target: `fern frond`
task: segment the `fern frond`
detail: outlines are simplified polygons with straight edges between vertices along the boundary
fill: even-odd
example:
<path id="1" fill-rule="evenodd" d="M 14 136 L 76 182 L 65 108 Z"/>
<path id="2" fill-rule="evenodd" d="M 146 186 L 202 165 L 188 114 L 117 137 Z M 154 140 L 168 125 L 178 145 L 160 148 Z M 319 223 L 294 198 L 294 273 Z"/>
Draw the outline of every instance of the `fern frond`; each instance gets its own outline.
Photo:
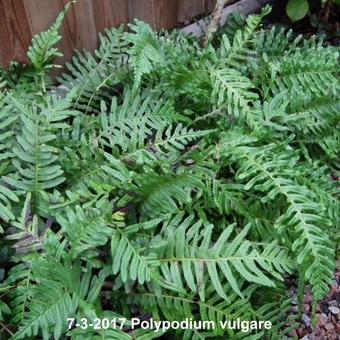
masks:
<path id="1" fill-rule="evenodd" d="M 8 277 L 1 285 L 5 286 L 7 285 L 10 287 L 16 287 L 15 292 L 10 289 L 3 294 L 10 299 L 9 305 L 11 309 L 11 317 L 10 322 L 13 324 L 19 324 L 26 317 L 28 310 L 28 306 L 31 295 L 31 290 L 32 278 L 30 266 L 30 263 L 26 261 L 22 261 L 21 263 L 16 264 L 10 269 Z"/>
<path id="2" fill-rule="evenodd" d="M 105 133 L 112 132 L 113 129 L 123 128 L 125 123 L 126 125 L 133 120 L 136 120 L 138 124 L 141 120 L 147 120 L 149 128 L 157 129 L 157 128 L 161 127 L 163 122 L 171 123 L 178 119 L 182 118 L 175 111 L 171 102 L 165 102 L 160 98 L 150 96 L 143 93 L 139 94 L 132 94 L 128 88 L 124 93 L 124 98 L 122 104 L 118 105 L 116 97 L 113 97 L 111 103 L 109 113 L 104 101 L 102 104 L 102 108 L 100 116 L 101 129 L 101 133 Z"/>
<path id="3" fill-rule="evenodd" d="M 131 43 L 132 47 L 129 49 L 129 53 L 130 57 L 129 61 L 134 71 L 135 76 L 134 85 L 135 89 L 139 87 L 141 80 L 143 75 L 148 74 L 152 71 L 154 65 L 164 64 L 165 60 L 161 50 L 159 41 L 155 32 L 151 28 L 148 24 L 143 23 L 135 19 L 134 24 L 129 24 L 129 28 L 133 31 L 127 36 L 127 41 Z"/>
<path id="4" fill-rule="evenodd" d="M 141 208 L 143 212 L 149 216 L 159 215 L 161 213 L 177 212 L 186 205 L 189 205 L 192 201 L 191 195 L 193 191 L 197 190 L 202 184 L 199 177 L 193 173 L 188 172 L 180 174 L 171 174 L 159 175 L 155 172 L 151 172 L 143 177 L 138 184 L 140 188 L 139 192 L 141 203 Z"/>
<path id="5" fill-rule="evenodd" d="M 267 127 L 281 134 L 291 132 L 296 134 L 297 141 L 302 138 L 300 137 L 313 135 L 318 136 L 325 136 L 331 127 L 337 124 L 338 119 L 337 114 L 340 106 L 340 102 L 334 94 L 330 93 L 320 98 L 316 97 L 311 94 L 306 93 L 303 89 L 293 89 L 289 92 L 285 91 L 271 98 L 269 102 L 265 102 L 263 106 L 263 124 Z M 292 100 L 287 98 L 288 95 L 293 96 Z"/>
<path id="6" fill-rule="evenodd" d="M 213 87 L 212 96 L 213 103 L 215 108 L 225 109 L 228 115 L 236 117 L 240 123 L 245 122 L 252 127 L 256 124 L 256 117 L 254 117 L 256 113 L 253 108 L 253 103 L 259 98 L 254 91 L 254 86 L 248 78 L 242 75 L 239 71 L 233 69 L 223 68 L 225 69 L 212 70 L 211 75 Z"/>
<path id="7" fill-rule="evenodd" d="M 20 116 L 15 112 L 13 112 L 13 107 L 10 103 L 8 98 L 5 94 L 2 99 L 0 97 L 0 160 L 5 161 L 11 159 L 13 156 L 12 149 L 15 139 L 13 125 L 14 127 L 16 122 Z"/>
<path id="8" fill-rule="evenodd" d="M 323 229 L 329 227 L 329 221 L 323 217 L 324 206 L 312 199 L 316 197 L 307 187 L 297 184 L 291 177 L 295 174 L 289 171 L 295 162 L 289 152 L 274 153 L 275 148 L 266 146 L 261 148 L 241 146 L 233 150 L 232 153 L 239 162 L 242 162 L 236 176 L 238 180 L 242 181 L 249 180 L 245 184 L 245 189 L 249 189 L 253 188 L 265 194 L 261 199 L 263 202 L 272 201 L 282 194 L 285 199 L 288 207 L 277 220 L 275 224 L 283 234 L 288 231 L 289 238 L 292 240 L 292 250 L 298 253 L 297 263 L 302 266 L 306 279 L 312 283 L 314 292 L 316 299 L 321 299 L 325 294 L 332 279 L 334 264 L 334 253 L 327 234 Z"/>
<path id="9" fill-rule="evenodd" d="M 54 47 L 61 39 L 61 35 L 59 35 L 59 30 L 61 26 L 65 16 L 71 6 L 76 1 L 72 1 L 66 5 L 64 10 L 59 14 L 55 22 L 48 30 L 41 33 L 33 37 L 32 42 L 27 54 L 32 64 L 38 73 L 43 71 L 47 71 L 53 67 L 53 62 L 56 57 L 62 56 L 58 49 Z"/>
<path id="10" fill-rule="evenodd" d="M 204 337 L 204 333 L 210 336 L 223 336 L 236 337 L 241 335 L 239 330 L 226 329 L 222 329 L 221 324 L 227 320 L 235 320 L 240 317 L 241 320 L 252 319 L 256 317 L 249 300 L 251 289 L 246 294 L 246 298 L 242 299 L 232 291 L 230 285 L 224 283 L 223 288 L 230 300 L 226 301 L 216 296 L 213 289 L 207 290 L 207 297 L 206 301 L 196 300 L 193 295 L 175 295 L 168 293 L 162 293 L 142 292 L 134 296 L 128 297 L 131 302 L 138 302 L 144 307 L 146 311 L 151 311 L 154 318 L 160 320 L 165 319 L 170 321 L 183 320 L 195 320 L 206 321 L 206 327 L 202 330 L 195 330 Z M 189 329 L 187 330 L 179 330 L 183 337 L 187 336 L 196 329 Z M 189 337 L 192 338 L 193 334 Z"/>
<path id="11" fill-rule="evenodd" d="M 114 129 L 108 134 L 103 134 L 102 141 L 104 145 L 111 147 L 116 155 L 123 161 L 131 163 L 144 164 L 151 164 L 156 161 L 165 159 L 174 164 L 180 156 L 180 152 L 184 150 L 187 145 L 211 133 L 214 130 L 198 131 L 184 127 L 181 123 L 176 126 L 165 124 L 156 116 L 148 119 L 126 121 L 122 122 L 120 129 Z M 158 126 L 157 132 L 151 127 Z"/>
<path id="12" fill-rule="evenodd" d="M 79 204 L 85 201 L 87 206 L 91 206 L 99 200 L 106 200 L 110 194 L 120 190 L 123 192 L 134 191 L 138 189 L 133 182 L 134 178 L 138 174 L 133 171 L 131 171 L 126 163 L 108 153 L 98 152 L 98 148 L 94 148 L 90 145 L 86 143 L 79 146 L 78 152 L 74 152 L 74 150 L 66 147 L 61 154 L 63 162 L 69 165 L 65 170 L 68 179 L 61 193 L 60 201 L 53 206 L 53 210 L 61 208 L 65 206 Z"/>
<path id="13" fill-rule="evenodd" d="M 12 210 L 11 203 L 15 202 L 18 203 L 19 199 L 17 195 L 4 183 L 0 180 L 0 222 L 1 220 L 0 229 L 0 233 L 4 232 L 1 225 L 2 221 L 7 222 L 8 222 L 15 219 L 14 213 Z M 1 171 L 0 174 L 1 176 Z"/>
<path id="14" fill-rule="evenodd" d="M 339 82 L 336 77 L 338 70 L 339 54 L 331 47 L 326 48 L 322 47 L 315 48 L 317 49 L 297 50 L 289 55 L 285 55 L 275 61 L 269 61 L 266 63 L 267 73 L 263 68 L 263 78 L 260 80 L 263 85 L 264 93 L 271 91 L 274 95 L 283 91 L 301 87 L 307 93 L 317 97 L 321 97 L 333 92 L 335 96 L 339 91 Z M 263 79 L 266 72 L 268 79 Z"/>
<path id="15" fill-rule="evenodd" d="M 32 267 L 32 275 L 37 283 L 32 288 L 32 295 L 28 306 L 29 312 L 22 322 L 13 339 L 23 339 L 41 334 L 44 339 L 48 339 L 52 331 L 54 336 L 57 340 L 67 328 L 67 318 L 75 317 L 78 307 L 81 306 L 84 314 L 89 318 L 96 316 L 92 309 L 87 307 L 87 303 L 94 302 L 105 279 L 105 271 L 101 271 L 97 277 L 92 275 L 91 268 L 87 268 L 86 272 L 82 275 L 80 265 L 75 262 L 72 266 L 70 261 L 66 259 L 61 262 L 54 258 L 33 258 Z"/>
<path id="16" fill-rule="evenodd" d="M 242 205 L 243 194 L 242 193 L 243 189 L 241 186 L 234 183 L 228 183 L 220 180 L 214 179 L 210 181 L 205 181 L 201 194 L 197 195 L 196 200 L 198 201 L 193 204 L 193 208 L 204 209 L 213 209 L 217 211 L 221 215 L 230 215 L 234 209 L 240 212 Z"/>
<path id="17" fill-rule="evenodd" d="M 43 192 L 48 189 L 55 188 L 65 180 L 61 166 L 58 163 L 58 148 L 51 143 L 57 139 L 58 130 L 69 127 L 65 119 L 77 113 L 67 109 L 70 104 L 70 98 L 68 97 L 64 100 L 57 101 L 56 97 L 51 97 L 45 105 L 25 105 L 13 98 L 12 99 L 20 113 L 21 129 L 16 138 L 16 144 L 13 148 L 13 154 L 17 157 L 13 160 L 13 164 L 17 170 L 17 174 L 3 177 L 4 181 L 15 188 L 32 193 L 35 208 L 39 208 L 39 201 Z"/>
<path id="18" fill-rule="evenodd" d="M 112 235 L 111 247 L 112 261 L 113 261 L 112 266 L 113 274 L 120 273 L 122 281 L 125 282 L 129 279 L 133 281 L 138 280 L 139 285 L 140 284 L 151 281 L 152 277 L 156 279 L 156 269 L 159 264 L 156 254 L 143 254 L 143 248 L 139 246 L 140 241 L 131 239 L 130 236 L 142 230 L 149 230 L 155 228 L 160 223 L 161 219 L 154 219 L 146 222 L 127 226 L 124 228 L 115 228 L 115 229 Z"/>
<path id="19" fill-rule="evenodd" d="M 277 301 L 267 303 L 262 306 L 256 310 L 256 314 L 261 315 L 262 320 L 270 321 L 272 326 L 270 329 L 265 331 L 263 335 L 266 339 L 267 338 L 278 340 L 281 338 L 281 334 L 286 335 L 299 326 L 297 316 L 291 314 L 290 310 L 292 301 L 285 296 L 281 296 Z M 280 333 L 280 335 L 277 334 Z"/>
<path id="20" fill-rule="evenodd" d="M 250 226 L 245 227 L 231 242 L 229 238 L 233 232 L 236 225 L 230 225 L 221 232 L 217 240 L 213 244 L 211 238 L 213 229 L 213 225 L 205 223 L 202 230 L 202 220 L 192 224 L 192 216 L 182 221 L 176 230 L 166 227 L 164 236 L 168 243 L 164 256 L 161 260 L 161 270 L 167 281 L 172 281 L 181 288 L 187 284 L 191 291 L 199 293 L 204 302 L 204 285 L 210 283 L 214 288 L 219 296 L 228 301 L 228 297 L 223 290 L 221 282 L 222 278 L 228 281 L 235 292 L 242 297 L 243 295 L 237 282 L 240 278 L 262 285 L 271 286 L 275 285 L 270 277 L 269 273 L 277 279 L 282 280 L 281 274 L 286 271 L 290 271 L 290 262 L 285 252 L 276 248 L 275 243 L 265 246 L 262 250 L 257 249 L 245 238 Z M 205 273 L 210 280 L 206 282 Z"/>
<path id="21" fill-rule="evenodd" d="M 266 16 L 272 9 L 268 6 L 264 6 L 260 14 L 248 16 L 246 20 L 245 25 L 242 29 L 236 30 L 232 42 L 229 39 L 226 34 L 222 35 L 221 44 L 217 52 L 218 57 L 221 58 L 219 62 L 220 65 L 224 65 L 226 67 L 233 67 L 236 69 L 243 68 L 244 60 L 254 53 L 251 47 L 254 38 L 254 34 L 256 30 L 260 25 L 264 16 Z"/>
<path id="22" fill-rule="evenodd" d="M 72 259 L 82 256 L 92 250 L 107 243 L 109 235 L 112 235 L 112 230 L 108 225 L 107 227 L 105 216 L 109 213 L 103 210 L 90 208 L 86 209 L 86 210 L 79 206 L 75 206 L 75 208 L 66 207 L 64 214 L 59 213 L 55 216 L 60 225 L 69 245 L 69 254 Z"/>
<path id="23" fill-rule="evenodd" d="M 122 27 L 106 30 L 104 35 L 99 35 L 100 46 L 95 52 L 94 56 L 87 52 L 76 52 L 72 59 L 72 63 L 67 63 L 66 66 L 70 73 L 64 75 L 58 79 L 66 88 L 77 88 L 77 95 L 74 101 L 74 107 L 96 112 L 100 112 L 100 101 L 110 99 L 114 93 L 112 89 L 123 79 L 126 77 L 125 70 L 128 58 L 127 51 L 128 43 L 125 39 L 125 34 Z"/>
<path id="24" fill-rule="evenodd" d="M 261 54 L 265 54 L 270 58 L 280 57 L 284 54 L 288 54 L 293 52 L 299 46 L 302 39 L 302 35 L 294 36 L 292 29 L 288 30 L 282 27 L 273 26 L 270 30 L 263 30 L 257 33 L 255 39 L 254 43 L 256 51 Z"/>

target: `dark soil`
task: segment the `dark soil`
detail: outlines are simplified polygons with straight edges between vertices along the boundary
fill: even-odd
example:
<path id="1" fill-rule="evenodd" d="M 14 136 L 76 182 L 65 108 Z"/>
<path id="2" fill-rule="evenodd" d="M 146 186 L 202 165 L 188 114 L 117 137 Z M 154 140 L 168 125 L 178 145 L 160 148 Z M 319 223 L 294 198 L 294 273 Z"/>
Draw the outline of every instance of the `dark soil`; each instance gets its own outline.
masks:
<path id="1" fill-rule="evenodd" d="M 317 0 L 309 0 L 310 4 L 310 13 L 303 19 L 294 23 L 290 21 L 285 12 L 286 5 L 287 1 L 278 0 L 276 4 L 274 5 L 271 13 L 267 19 L 269 24 L 278 24 L 288 28 L 292 28 L 295 33 L 302 34 L 307 37 L 314 35 L 322 35 L 325 41 L 330 44 L 335 46 L 339 46 L 340 40 L 340 5 L 329 1 L 323 6 L 321 5 L 321 1 Z"/>
<path id="2" fill-rule="evenodd" d="M 294 303 L 291 308 L 291 314 L 296 315 L 298 319 L 295 321 L 300 322 L 299 328 L 288 334 L 288 338 L 310 340 L 336 340 L 340 339 L 340 269 L 335 274 L 334 284 L 331 288 L 329 295 L 317 305 L 315 315 L 313 316 L 312 308 L 313 298 L 307 286 L 303 301 L 301 318 L 299 315 L 299 310 L 297 300 L 297 291 L 294 279 L 290 280 L 292 287 L 290 290 L 290 294 Z"/>

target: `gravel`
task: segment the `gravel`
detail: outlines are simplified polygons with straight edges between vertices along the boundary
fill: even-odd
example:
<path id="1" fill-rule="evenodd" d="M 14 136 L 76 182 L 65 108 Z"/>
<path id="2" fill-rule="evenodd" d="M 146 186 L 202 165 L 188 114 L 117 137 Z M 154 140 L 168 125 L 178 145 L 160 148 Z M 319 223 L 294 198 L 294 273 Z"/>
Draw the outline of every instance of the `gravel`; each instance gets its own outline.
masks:
<path id="1" fill-rule="evenodd" d="M 340 271 L 335 273 L 335 279 L 333 287 L 332 285 L 329 295 L 324 300 L 320 302 L 316 308 L 316 313 L 313 317 L 312 308 L 313 298 L 307 286 L 303 301 L 303 305 L 302 318 L 301 316 L 299 327 L 287 335 L 289 339 L 318 340 L 340 340 Z M 294 302 L 292 303 L 291 312 L 293 314 L 298 315 L 298 312 L 296 304 L 296 286 L 293 279 L 287 283 L 291 285 L 290 294 Z"/>

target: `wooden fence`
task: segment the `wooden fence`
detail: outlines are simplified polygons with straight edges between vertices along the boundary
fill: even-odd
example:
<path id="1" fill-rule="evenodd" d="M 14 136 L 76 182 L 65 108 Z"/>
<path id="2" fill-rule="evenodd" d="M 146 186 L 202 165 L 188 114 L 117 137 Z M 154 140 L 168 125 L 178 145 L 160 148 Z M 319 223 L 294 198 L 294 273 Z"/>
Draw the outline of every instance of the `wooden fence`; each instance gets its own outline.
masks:
<path id="1" fill-rule="evenodd" d="M 102 32 L 106 27 L 118 26 L 122 23 L 126 23 L 135 18 L 143 20 L 151 24 L 155 29 L 166 28 L 174 28 L 180 23 L 184 23 L 201 14 L 211 11 L 215 4 L 216 0 L 78 0 L 67 15 L 62 28 L 63 38 L 59 46 L 65 57 L 57 62 L 62 63 L 70 59 L 74 49 L 84 49 L 93 50 L 98 44 L 98 32 Z M 32 38 L 35 34 L 47 29 L 53 22 L 68 0 L 0 0 L 0 65 L 6 68 L 11 60 L 27 62 L 26 53 Z"/>

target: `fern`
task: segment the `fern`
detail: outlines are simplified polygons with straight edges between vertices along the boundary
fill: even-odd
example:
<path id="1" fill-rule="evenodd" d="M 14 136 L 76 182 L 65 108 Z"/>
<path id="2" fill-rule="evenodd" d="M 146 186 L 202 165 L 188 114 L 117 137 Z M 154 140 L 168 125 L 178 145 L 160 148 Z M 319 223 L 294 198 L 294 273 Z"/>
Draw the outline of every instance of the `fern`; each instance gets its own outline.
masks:
<path id="1" fill-rule="evenodd" d="M 123 79 L 126 77 L 125 67 L 128 57 L 126 52 L 128 43 L 124 38 L 125 34 L 122 29 L 112 29 L 106 31 L 106 35 L 99 35 L 100 47 L 95 52 L 95 57 L 87 52 L 82 53 L 78 52 L 72 57 L 72 64 L 67 62 L 66 66 L 71 74 L 65 74 L 59 80 L 66 88 L 77 88 L 77 95 L 74 101 L 74 107 L 84 108 L 86 112 L 91 111 L 98 111 L 100 106 L 100 99 L 105 98 L 109 99 L 112 95 L 111 88 L 118 84 Z"/>
<path id="2" fill-rule="evenodd" d="M 27 317 L 23 320 L 22 325 L 14 337 L 14 339 L 20 339 L 29 336 L 36 336 L 40 328 L 42 332 L 43 338 L 47 338 L 52 326 L 54 338 L 59 338 L 66 327 L 67 318 L 75 314 L 80 303 L 85 315 L 90 316 L 94 314 L 93 310 L 87 305 L 87 302 L 93 302 L 96 297 L 95 286 L 103 284 L 104 272 L 100 273 L 99 277 L 93 276 L 91 279 L 91 272 L 89 267 L 86 274 L 81 275 L 81 267 L 75 264 L 71 267 L 69 262 L 66 258 L 64 262 L 59 262 L 55 259 L 45 258 L 34 262 L 32 269 L 33 275 L 39 285 L 33 286 L 32 293 L 32 298 L 35 302 Z"/>
<path id="3" fill-rule="evenodd" d="M 105 221 L 101 216 L 105 214 L 105 210 L 101 211 L 97 209 L 88 209 L 85 211 L 80 206 L 76 206 L 74 210 L 67 206 L 65 216 L 58 214 L 57 216 L 57 220 L 60 225 L 67 240 L 70 244 L 69 254 L 71 258 L 76 258 L 82 255 L 82 256 L 91 249 L 96 249 L 96 247 L 107 244 L 108 236 L 112 232 L 109 227 L 106 226 Z"/>
<path id="4" fill-rule="evenodd" d="M 254 87 L 248 78 L 241 75 L 237 70 L 227 69 L 221 69 L 212 71 L 212 78 L 213 86 L 212 97 L 215 107 L 224 108 L 228 114 L 237 118 L 242 122 L 247 121 L 252 128 L 256 123 L 253 122 L 257 119 L 252 117 L 254 113 L 250 103 L 252 103 L 257 100 L 257 96 L 254 92 Z"/>
<path id="5" fill-rule="evenodd" d="M 269 244 L 259 251 L 253 247 L 251 243 L 245 241 L 245 236 L 250 226 L 247 226 L 236 236 L 232 242 L 228 243 L 228 239 L 235 227 L 232 225 L 226 228 L 220 235 L 216 242 L 211 245 L 211 236 L 213 229 L 212 224 L 205 224 L 204 230 L 200 236 L 200 228 L 203 222 L 198 222 L 191 226 L 190 220 L 186 219 L 179 226 L 176 231 L 172 231 L 168 227 L 165 235 L 168 243 L 165 253 L 165 258 L 161 259 L 162 265 L 161 269 L 167 279 L 171 278 L 177 285 L 183 286 L 183 282 L 181 278 L 184 277 L 186 283 L 192 291 L 198 292 L 204 302 L 204 288 L 200 287 L 204 282 L 205 270 L 209 278 L 218 295 L 227 300 L 229 299 L 225 294 L 219 277 L 219 273 L 228 281 L 235 292 L 242 297 L 242 294 L 237 283 L 239 277 L 248 281 L 269 286 L 275 285 L 269 276 L 264 275 L 263 271 L 268 271 L 275 277 L 281 279 L 279 273 L 285 271 L 289 271 L 289 261 L 286 254 L 275 246 L 275 244 Z M 177 265 L 180 263 L 183 269 L 183 274 L 181 275 Z"/>
<path id="6" fill-rule="evenodd" d="M 4 183 L 0 183 L 0 216 L 1 220 L 7 222 L 16 218 L 11 210 L 11 202 L 18 202 L 19 200 L 16 194 L 11 191 Z M 1 226 L 0 227 L 0 232 L 4 232 Z"/>
<path id="7" fill-rule="evenodd" d="M 13 152 L 16 157 L 12 162 L 18 172 L 10 176 L 6 176 L 2 178 L 10 185 L 18 189 L 32 193 L 35 207 L 38 209 L 42 191 L 56 187 L 64 181 L 63 172 L 61 168 L 57 163 L 58 157 L 58 149 L 50 143 L 57 138 L 56 134 L 58 130 L 69 126 L 63 122 L 68 117 L 75 114 L 75 112 L 68 110 L 69 102 L 69 97 L 63 101 L 56 102 L 56 97 L 50 97 L 49 101 L 44 105 L 33 105 L 32 107 L 21 103 L 13 98 L 14 105 L 20 111 L 21 127 L 21 133 L 16 139 L 16 145 L 12 148 Z"/>
<path id="8" fill-rule="evenodd" d="M 125 229 L 116 228 L 112 236 L 111 247 L 112 259 L 113 261 L 112 266 L 112 270 L 114 274 L 120 273 L 123 282 L 126 282 L 129 277 L 133 281 L 138 280 L 139 285 L 140 284 L 151 281 L 151 276 L 156 275 L 154 268 L 160 264 L 155 254 L 142 255 L 142 249 L 134 241 L 129 239 L 129 235 L 138 232 L 143 229 L 148 230 L 155 227 L 160 222 L 159 218 L 146 222 L 127 226 Z"/>
<path id="9" fill-rule="evenodd" d="M 54 88 L 49 74 L 55 66 L 54 60 L 61 55 L 56 46 L 61 37 L 59 31 L 70 3 L 50 29 L 34 37 L 28 55 L 32 65 L 12 63 L 8 70 L 0 70 L 0 176 L 1 270 L 0 337 L 58 339 L 152 339 L 165 336 L 176 339 L 281 339 L 296 327 L 299 316 L 290 315 L 291 300 L 287 293 L 287 276 L 297 276 L 300 293 L 306 284 L 312 289 L 314 305 L 326 296 L 333 281 L 335 261 L 339 248 L 338 152 L 339 148 L 338 124 L 339 96 L 338 68 L 339 48 L 325 45 L 319 37 L 304 38 L 282 28 L 262 26 L 263 17 L 271 10 L 265 6 L 261 13 L 245 18 L 239 15 L 228 19 L 229 26 L 220 30 L 203 48 L 198 40 L 179 31 L 155 33 L 146 23 L 135 21 L 128 30 L 112 28 L 99 37 L 100 45 L 94 54 L 84 51 L 76 53 Z M 133 320 L 146 321 L 207 321 L 216 326 L 209 329 L 147 329 L 141 326 L 133 327 Z M 272 329 L 225 329 L 220 322 L 235 321 L 271 321 Z M 97 319 L 126 320 L 117 327 L 83 328 L 78 327 L 84 319 L 91 323 Z M 70 328 L 68 318 L 75 319 Z"/>
<path id="10" fill-rule="evenodd" d="M 264 148 L 246 147 L 238 147 L 233 152 L 242 164 L 238 171 L 237 176 L 240 180 L 250 179 L 245 185 L 246 189 L 256 188 L 258 190 L 263 190 L 266 194 L 262 199 L 263 202 L 276 199 L 278 195 L 284 195 L 288 206 L 287 210 L 278 218 L 275 224 L 281 232 L 287 231 L 293 241 L 296 238 L 292 245 L 292 251 L 298 251 L 297 263 L 308 263 L 308 270 L 304 269 L 306 277 L 314 285 L 313 289 L 316 297 L 321 299 L 332 279 L 333 257 L 334 257 L 332 247 L 327 234 L 324 233 L 321 227 L 329 226 L 329 221 L 322 217 L 323 207 L 319 202 L 311 201 L 309 199 L 315 197 L 314 193 L 304 186 L 297 184 L 291 179 L 284 176 L 285 172 L 294 164 L 294 158 L 287 153 L 275 154 L 275 163 L 268 147 Z M 291 233 L 293 229 L 296 233 Z"/>
<path id="11" fill-rule="evenodd" d="M 54 66 L 50 63 L 57 57 L 62 55 L 58 50 L 58 49 L 54 47 L 61 38 L 58 32 L 62 24 L 64 18 L 72 3 L 71 1 L 65 8 L 63 12 L 59 14 L 59 15 L 54 24 L 47 31 L 35 36 L 32 40 L 32 45 L 28 50 L 27 54 L 32 64 L 39 74 L 43 69 L 47 70 Z"/>
<path id="12" fill-rule="evenodd" d="M 135 76 L 134 85 L 137 89 L 141 81 L 143 75 L 148 74 L 152 71 L 154 65 L 163 64 L 165 61 L 163 56 L 160 52 L 160 45 L 157 39 L 156 34 L 152 31 L 151 27 L 140 22 L 136 19 L 135 24 L 129 24 L 130 29 L 135 33 L 130 35 L 126 40 L 133 44 L 129 52 L 130 56 L 130 63 L 134 70 Z"/>

